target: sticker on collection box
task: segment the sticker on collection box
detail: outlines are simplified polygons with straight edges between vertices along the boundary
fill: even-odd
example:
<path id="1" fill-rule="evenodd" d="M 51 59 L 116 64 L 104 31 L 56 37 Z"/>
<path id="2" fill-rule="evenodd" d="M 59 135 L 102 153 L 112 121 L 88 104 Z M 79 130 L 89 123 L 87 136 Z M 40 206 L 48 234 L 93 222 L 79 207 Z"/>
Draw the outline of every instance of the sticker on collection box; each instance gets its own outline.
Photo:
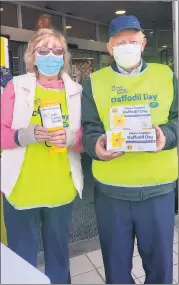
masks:
<path id="1" fill-rule="evenodd" d="M 138 105 L 134 106 L 124 106 L 112 107 L 110 110 L 110 130 L 122 128 L 127 129 L 136 129 L 151 128 L 152 126 L 151 118 L 150 109 L 149 105 Z"/>
<path id="2" fill-rule="evenodd" d="M 121 129 L 121 130 L 106 131 L 107 139 L 107 149 L 108 151 L 112 150 L 116 151 L 133 152 L 152 151 L 156 151 L 156 132 L 154 129 L 133 131 Z"/>

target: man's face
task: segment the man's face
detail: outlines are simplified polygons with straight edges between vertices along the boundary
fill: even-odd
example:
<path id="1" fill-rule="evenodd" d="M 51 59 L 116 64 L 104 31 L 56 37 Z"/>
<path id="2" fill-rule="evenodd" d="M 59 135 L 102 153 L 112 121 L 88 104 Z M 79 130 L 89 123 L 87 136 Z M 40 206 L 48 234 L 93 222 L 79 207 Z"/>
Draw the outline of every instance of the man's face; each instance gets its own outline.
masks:
<path id="1" fill-rule="evenodd" d="M 121 45 L 130 44 L 139 44 L 141 47 L 141 52 L 143 52 L 147 41 L 144 37 L 143 33 L 141 31 L 129 30 L 125 30 L 118 33 L 112 37 L 110 39 L 108 44 L 107 42 L 107 47 L 108 51 L 112 57 L 113 55 L 113 47 Z"/>

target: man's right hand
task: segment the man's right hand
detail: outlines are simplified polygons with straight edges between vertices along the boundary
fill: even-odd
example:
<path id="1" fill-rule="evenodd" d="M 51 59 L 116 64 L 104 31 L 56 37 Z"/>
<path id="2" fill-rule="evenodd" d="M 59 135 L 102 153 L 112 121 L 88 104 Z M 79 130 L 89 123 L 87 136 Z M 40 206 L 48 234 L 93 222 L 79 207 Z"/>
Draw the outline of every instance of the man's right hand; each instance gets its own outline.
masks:
<path id="1" fill-rule="evenodd" d="M 118 157 L 122 156 L 125 153 L 120 152 L 108 151 L 105 149 L 106 141 L 106 137 L 107 136 L 103 135 L 101 136 L 100 136 L 96 144 L 96 149 L 95 147 L 96 154 L 99 158 L 100 159 L 104 161 L 109 161 Z"/>

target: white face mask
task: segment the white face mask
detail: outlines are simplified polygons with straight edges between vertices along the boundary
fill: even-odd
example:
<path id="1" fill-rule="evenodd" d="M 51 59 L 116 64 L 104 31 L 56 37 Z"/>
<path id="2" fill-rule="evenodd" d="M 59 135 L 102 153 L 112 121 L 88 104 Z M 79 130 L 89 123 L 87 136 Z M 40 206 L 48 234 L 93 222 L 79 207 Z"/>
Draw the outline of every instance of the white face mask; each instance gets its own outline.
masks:
<path id="1" fill-rule="evenodd" d="M 113 47 L 113 50 L 114 58 L 116 62 L 120 67 L 127 68 L 131 68 L 133 67 L 140 62 L 141 56 L 141 45 L 139 44 L 125 44 L 121 45 Z"/>

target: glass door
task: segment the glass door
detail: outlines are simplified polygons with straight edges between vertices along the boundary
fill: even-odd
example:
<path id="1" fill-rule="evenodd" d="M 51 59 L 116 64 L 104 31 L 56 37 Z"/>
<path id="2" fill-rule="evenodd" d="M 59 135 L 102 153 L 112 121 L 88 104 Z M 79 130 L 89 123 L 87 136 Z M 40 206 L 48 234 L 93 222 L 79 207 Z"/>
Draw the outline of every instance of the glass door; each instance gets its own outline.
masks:
<path id="1" fill-rule="evenodd" d="M 97 53 L 83 51 L 75 50 L 71 50 L 70 52 L 72 56 L 72 76 L 73 80 L 81 84 L 82 85 L 84 85 L 85 80 L 88 80 L 90 76 L 91 73 L 99 69 L 99 57 Z"/>
<path id="2" fill-rule="evenodd" d="M 99 56 L 100 62 L 100 68 L 103 68 L 108 66 L 111 65 L 111 64 L 113 60 L 113 59 L 109 54 L 105 53 L 106 54 L 100 54 L 100 58 Z"/>
<path id="3" fill-rule="evenodd" d="M 19 42 L 9 40 L 9 48 L 11 56 L 12 62 L 12 75 L 15 76 L 19 75 L 20 73 L 20 59 L 19 46 Z"/>
<path id="4" fill-rule="evenodd" d="M 83 199 L 77 198 L 75 199 L 73 215 L 73 220 L 71 230 L 71 243 L 76 243 L 96 237 L 97 235 L 97 230 L 95 217 L 94 202 L 94 180 L 92 174 L 92 165 L 91 167 L 92 162 L 91 158 L 84 152 L 82 155 L 82 165 L 84 176 L 84 186 Z M 90 74 L 100 68 L 99 63 L 99 54 L 94 52 L 90 52 L 77 50 L 70 50 L 70 53 L 72 56 L 71 62 L 72 66 L 72 76 L 73 80 L 79 83 L 83 86 L 86 80 L 89 80 Z M 76 244 L 76 251 L 78 251 L 78 245 Z"/>
<path id="5" fill-rule="evenodd" d="M 26 42 L 22 42 L 12 41 L 10 39 L 9 44 L 9 49 L 12 55 L 13 76 L 21 75 L 22 74 L 26 73 L 26 70 L 24 60 L 24 54 L 27 47 L 27 43 Z"/>

